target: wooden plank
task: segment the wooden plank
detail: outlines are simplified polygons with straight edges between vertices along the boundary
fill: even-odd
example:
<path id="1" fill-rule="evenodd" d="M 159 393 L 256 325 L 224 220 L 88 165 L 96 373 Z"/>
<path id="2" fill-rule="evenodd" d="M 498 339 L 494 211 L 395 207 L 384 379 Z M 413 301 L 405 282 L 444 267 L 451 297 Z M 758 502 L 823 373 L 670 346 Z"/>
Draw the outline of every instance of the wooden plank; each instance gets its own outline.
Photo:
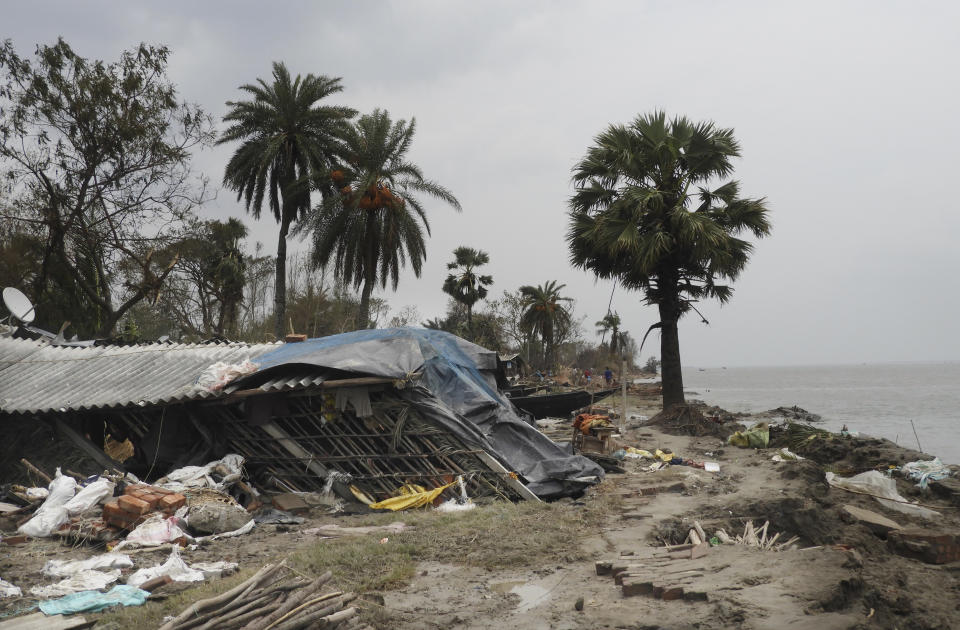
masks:
<path id="1" fill-rule="evenodd" d="M 475 454 L 476 456 L 495 472 L 503 473 L 503 477 L 506 483 L 520 494 L 524 498 L 529 501 L 540 502 L 541 500 L 521 482 L 511 476 L 509 471 L 487 452 L 482 451 Z"/>
<path id="2" fill-rule="evenodd" d="M 47 616 L 41 612 L 13 618 L 0 623 L 0 630 L 69 630 L 86 626 L 92 624 L 81 616 L 72 616 L 66 617 L 62 615 Z"/>
<path id="3" fill-rule="evenodd" d="M 122 472 L 127 472 L 122 465 L 111 458 L 87 438 L 59 418 L 55 418 L 54 422 L 57 430 L 72 441 L 88 456 L 95 461 L 107 471 L 118 470 Z"/>

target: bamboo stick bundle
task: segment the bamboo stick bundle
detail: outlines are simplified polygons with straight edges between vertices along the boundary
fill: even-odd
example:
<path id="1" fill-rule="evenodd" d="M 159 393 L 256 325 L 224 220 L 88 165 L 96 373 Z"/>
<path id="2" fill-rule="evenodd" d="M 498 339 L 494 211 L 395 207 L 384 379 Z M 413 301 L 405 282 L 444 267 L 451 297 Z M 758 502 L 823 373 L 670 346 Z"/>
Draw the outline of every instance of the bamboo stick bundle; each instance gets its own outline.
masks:
<path id="1" fill-rule="evenodd" d="M 300 630 L 304 628 L 333 628 L 355 624 L 356 608 L 346 606 L 357 597 L 353 594 L 336 591 L 320 594 L 321 589 L 331 578 L 330 571 L 312 580 L 296 577 L 283 563 L 267 565 L 247 580 L 218 596 L 195 602 L 163 626 L 161 630 Z"/>

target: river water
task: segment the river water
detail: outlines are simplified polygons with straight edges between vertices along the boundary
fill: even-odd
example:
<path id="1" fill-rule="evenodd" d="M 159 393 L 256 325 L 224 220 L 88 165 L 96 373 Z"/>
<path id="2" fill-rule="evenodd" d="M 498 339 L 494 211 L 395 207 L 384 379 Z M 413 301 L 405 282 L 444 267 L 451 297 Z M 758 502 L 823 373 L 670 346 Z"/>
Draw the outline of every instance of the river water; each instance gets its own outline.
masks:
<path id="1" fill-rule="evenodd" d="M 900 363 L 829 366 L 725 368 L 684 368 L 684 385 L 688 399 L 699 399 L 730 411 L 760 411 L 796 405 L 823 417 L 825 429 L 837 430 L 845 423 L 850 430 L 887 438 L 910 448 L 917 448 L 917 437 L 924 451 L 938 456 L 946 463 L 960 464 L 960 362 Z M 911 427 L 911 419 L 916 427 L 916 438 Z"/>

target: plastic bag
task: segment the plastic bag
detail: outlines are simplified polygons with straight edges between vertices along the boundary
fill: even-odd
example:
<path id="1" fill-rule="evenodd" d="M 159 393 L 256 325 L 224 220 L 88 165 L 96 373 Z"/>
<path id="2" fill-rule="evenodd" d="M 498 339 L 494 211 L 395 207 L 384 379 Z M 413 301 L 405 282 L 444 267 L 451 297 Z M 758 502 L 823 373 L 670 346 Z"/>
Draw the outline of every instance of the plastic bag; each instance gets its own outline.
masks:
<path id="1" fill-rule="evenodd" d="M 923 461 L 915 461 L 903 465 L 901 470 L 907 478 L 917 481 L 917 486 L 923 489 L 927 488 L 929 481 L 937 481 L 945 478 L 950 475 L 950 469 L 941 462 L 939 458 L 934 458 L 933 460 Z"/>
<path id="2" fill-rule="evenodd" d="M 894 510 L 928 519 L 941 515 L 937 512 L 917 505 L 909 503 L 897 492 L 895 480 L 877 471 L 871 470 L 849 478 L 841 478 L 830 472 L 826 472 L 826 479 L 829 485 L 838 487 L 873 496 L 883 505 Z"/>
<path id="3" fill-rule="evenodd" d="M 127 579 L 127 585 L 138 586 L 157 577 L 168 575 L 175 581 L 186 582 L 196 582 L 204 580 L 204 573 L 190 568 L 182 559 L 179 552 L 179 547 L 174 546 L 169 557 L 163 564 L 138 570 Z"/>
<path id="4" fill-rule="evenodd" d="M 765 422 L 761 422 L 742 432 L 738 431 L 731 435 L 728 441 L 730 445 L 746 448 L 767 448 L 769 444 L 769 425 Z"/>
<path id="5" fill-rule="evenodd" d="M 99 590 L 118 580 L 121 574 L 119 569 L 104 572 L 95 570 L 80 571 L 71 577 L 53 585 L 32 587 L 29 592 L 37 598 L 44 599 L 56 598 L 80 591 Z"/>
<path id="6" fill-rule="evenodd" d="M 91 509 L 104 499 L 113 495 L 115 484 L 108 479 L 100 478 L 84 487 L 63 506 L 67 511 L 69 516 L 76 516 Z"/>
<path id="7" fill-rule="evenodd" d="M 791 461 L 795 461 L 804 460 L 805 458 L 794 453 L 787 448 L 783 447 L 771 458 L 773 462 Z"/>
<path id="8" fill-rule="evenodd" d="M 245 459 L 239 454 L 228 454 L 220 460 L 213 461 L 203 466 L 188 466 L 175 470 L 159 480 L 156 485 L 177 492 L 182 492 L 188 489 L 199 488 L 210 488 L 220 491 L 225 491 L 234 483 L 242 478 L 242 467 Z M 212 478 L 213 473 L 218 473 L 221 478 L 219 482 Z"/>
<path id="9" fill-rule="evenodd" d="M 58 599 L 41 602 L 38 607 L 45 615 L 65 615 L 82 612 L 96 612 L 115 605 L 143 605 L 150 593 L 137 588 L 126 585 L 116 585 L 109 592 L 103 593 L 94 590 L 74 593 Z"/>
<path id="10" fill-rule="evenodd" d="M 70 518 L 64 505 L 74 496 L 76 489 L 76 483 L 73 478 L 62 475 L 57 467 L 55 477 L 49 485 L 49 494 L 44 502 L 34 515 L 32 519 L 17 529 L 19 533 L 35 537 L 48 537 Z"/>
<path id="11" fill-rule="evenodd" d="M 21 589 L 2 579 L 0 579 L 0 599 L 12 597 L 21 597 L 22 593 Z"/>
<path id="12" fill-rule="evenodd" d="M 131 558 L 125 554 L 113 553 L 107 553 L 101 555 L 81 560 L 50 560 L 43 566 L 42 573 L 46 576 L 56 578 L 67 578 L 83 571 L 93 570 L 129 568 L 133 566 Z"/>
<path id="13" fill-rule="evenodd" d="M 378 502 L 369 504 L 370 509 L 387 509 L 392 511 L 396 511 L 420 507 L 430 504 L 445 490 L 457 482 L 450 483 L 430 490 L 410 484 L 403 485 L 400 489 L 400 495 Z"/>

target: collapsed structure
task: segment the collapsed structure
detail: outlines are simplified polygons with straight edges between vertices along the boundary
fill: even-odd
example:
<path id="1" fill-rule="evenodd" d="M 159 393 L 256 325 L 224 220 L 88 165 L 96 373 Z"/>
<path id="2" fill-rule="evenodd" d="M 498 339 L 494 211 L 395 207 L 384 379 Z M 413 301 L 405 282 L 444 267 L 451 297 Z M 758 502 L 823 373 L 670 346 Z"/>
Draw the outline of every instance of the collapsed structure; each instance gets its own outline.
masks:
<path id="1" fill-rule="evenodd" d="M 288 344 L 153 344 L 133 346 L 60 347 L 41 341 L 0 337 L 0 427 L 5 417 L 29 417 L 51 423 L 105 467 L 123 468 L 103 453 L 104 435 L 133 442 L 136 455 L 123 466 L 142 477 L 155 478 L 174 467 L 204 463 L 230 452 L 244 456 L 249 476 L 259 485 L 297 491 L 331 490 L 350 500 L 356 489 L 377 501 L 393 496 L 401 485 L 412 483 L 435 489 L 462 476 L 472 497 L 495 496 L 510 499 L 548 499 L 577 493 L 603 478 L 602 468 L 586 458 L 570 454 L 528 424 L 497 386 L 497 354 L 448 333 L 426 329 L 401 328 L 360 331 Z M 248 361 L 247 374 L 221 387 L 205 385 L 201 375 L 213 365 L 241 365 Z"/>

